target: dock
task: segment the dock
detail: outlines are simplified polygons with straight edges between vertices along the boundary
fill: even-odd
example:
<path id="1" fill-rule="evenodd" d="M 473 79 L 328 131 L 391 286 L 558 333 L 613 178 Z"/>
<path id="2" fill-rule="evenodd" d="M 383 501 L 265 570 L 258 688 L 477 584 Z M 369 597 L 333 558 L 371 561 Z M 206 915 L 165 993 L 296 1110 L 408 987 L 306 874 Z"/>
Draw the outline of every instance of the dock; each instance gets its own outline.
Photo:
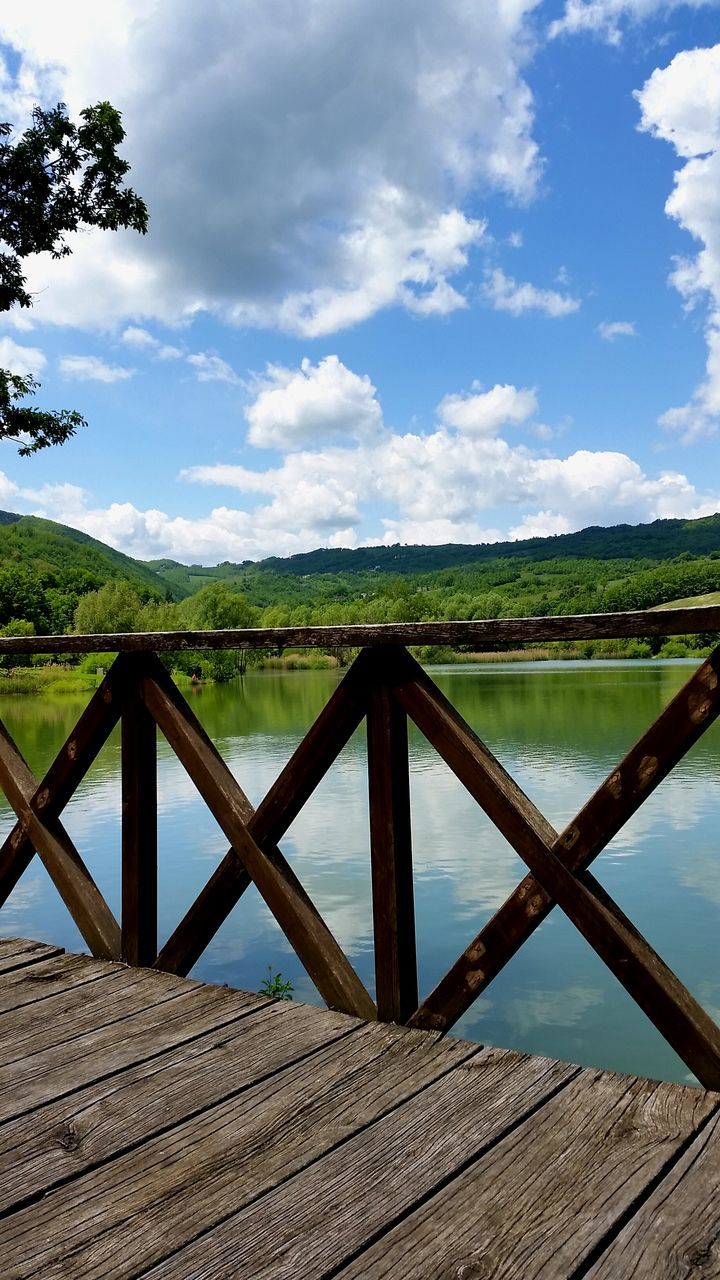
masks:
<path id="1" fill-rule="evenodd" d="M 37 855 L 78 928 L 90 955 L 70 955 L 45 943 L 0 938 L 0 1280 L 212 1280 L 536 1280 L 720 1280 L 720 1027 L 591 873 L 592 863 L 720 715 L 720 645 L 714 649 L 560 832 L 534 804 L 416 660 L 407 645 L 529 643 L 543 639 L 719 633 L 720 609 L 712 608 L 445 623 L 204 632 L 0 638 L 0 654 L 115 651 L 116 658 L 41 779 L 0 721 L 0 785 L 15 819 L 0 845 L 0 910 Z M 555 909 L 563 912 L 687 1066 L 688 1086 L 623 1076 L 452 1038 L 453 1027 Z M 418 989 L 407 727 L 412 721 L 523 861 L 526 875 L 429 992 Z M 341 648 L 349 668 L 259 804 L 254 806 L 167 670 L 161 656 L 181 650 L 290 646 Z M 374 981 L 366 986 L 282 851 L 284 835 L 357 729 L 366 726 Z M 157 735 L 161 732 L 228 841 L 213 872 L 170 936 L 158 937 Z M 196 983 L 187 976 L 247 891 L 259 892 L 327 1009 Z M 62 821 L 63 812 L 115 727 L 121 736 L 121 907 L 108 903 Z"/>
<path id="2" fill-rule="evenodd" d="M 350 1016 L 78 955 L 31 941 L 4 939 L 0 944 L 0 1268 L 3 1280 L 120 1280 L 136 1276 L 160 1280 L 311 1280 L 338 1276 L 346 1280 L 580 1280 L 676 1280 L 720 1276 L 720 1095 L 696 1088 L 627 1077 L 471 1043 L 439 1034 Z"/>

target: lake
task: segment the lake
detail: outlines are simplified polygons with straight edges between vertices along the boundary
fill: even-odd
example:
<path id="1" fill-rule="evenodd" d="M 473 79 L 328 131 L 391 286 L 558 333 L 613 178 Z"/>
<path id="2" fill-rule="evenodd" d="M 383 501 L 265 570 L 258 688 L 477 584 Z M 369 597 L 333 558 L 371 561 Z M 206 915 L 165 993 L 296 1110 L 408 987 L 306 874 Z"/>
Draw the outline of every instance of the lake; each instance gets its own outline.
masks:
<path id="1" fill-rule="evenodd" d="M 698 665 L 697 662 L 578 662 L 435 667 L 433 678 L 556 828 L 562 828 Z M 718 927 L 720 916 L 720 728 L 714 725 L 593 865 L 604 886 L 715 1018 L 720 1018 Z M 465 1037 L 587 1064 L 680 1081 L 692 1079 L 680 1061 L 557 908 L 454 1029 Z M 426 994 L 518 882 L 525 868 L 424 739 L 411 729 L 410 754 L 420 994 Z M 368 988 L 374 991 L 365 739 L 359 730 L 291 828 L 282 848 Z M 253 803 L 258 803 L 333 690 L 336 672 L 259 672 L 231 685 L 199 687 L 188 692 L 192 706 Z M 227 842 L 162 737 L 159 741 L 159 938 L 164 941 L 227 850 Z M 270 967 L 292 982 L 297 999 L 319 1002 L 317 994 L 254 888 L 250 888 L 192 972 L 199 978 L 256 991 Z M 66 812 L 65 824 L 117 915 L 120 901 L 120 743 L 115 732 Z M 81 712 L 85 698 L 0 697 L 0 715 L 37 775 L 42 775 Z M 0 935 L 20 935 L 85 950 L 79 934 L 37 858 L 0 913 Z M 0 834 L 5 837 L 14 819 L 3 799 L 0 803 Z"/>

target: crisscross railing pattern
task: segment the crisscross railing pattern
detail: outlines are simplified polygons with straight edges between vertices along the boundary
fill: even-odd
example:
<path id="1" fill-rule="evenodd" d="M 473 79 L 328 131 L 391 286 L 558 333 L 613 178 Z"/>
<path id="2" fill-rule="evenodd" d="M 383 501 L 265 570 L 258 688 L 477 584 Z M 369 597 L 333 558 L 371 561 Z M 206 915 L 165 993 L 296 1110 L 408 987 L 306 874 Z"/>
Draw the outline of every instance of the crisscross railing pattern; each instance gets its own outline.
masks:
<path id="1" fill-rule="evenodd" d="M 591 863 L 720 713 L 720 647 L 711 654 L 562 832 L 555 830 L 406 649 L 396 642 L 363 648 L 261 803 L 255 810 L 157 656 L 132 642 L 117 658 L 43 779 L 38 782 L 4 727 L 0 724 L 0 783 L 18 820 L 0 849 L 0 907 L 37 852 L 93 954 L 186 975 L 251 883 L 257 888 L 325 1001 L 332 1007 L 366 1019 L 378 1018 L 446 1032 L 489 984 L 555 906 L 559 906 L 702 1083 L 720 1088 L 720 1029 L 591 874 Z M 528 867 L 528 874 L 422 1002 L 418 998 L 408 763 L 408 717 L 417 726 Z M 363 719 L 367 722 L 369 804 L 376 989 L 375 1003 L 280 850 L 282 837 Z M 158 953 L 156 743 L 159 728 L 223 830 L 230 847 L 200 894 Z M 118 721 L 122 739 L 122 914 L 118 923 L 60 820 L 63 811 Z"/>

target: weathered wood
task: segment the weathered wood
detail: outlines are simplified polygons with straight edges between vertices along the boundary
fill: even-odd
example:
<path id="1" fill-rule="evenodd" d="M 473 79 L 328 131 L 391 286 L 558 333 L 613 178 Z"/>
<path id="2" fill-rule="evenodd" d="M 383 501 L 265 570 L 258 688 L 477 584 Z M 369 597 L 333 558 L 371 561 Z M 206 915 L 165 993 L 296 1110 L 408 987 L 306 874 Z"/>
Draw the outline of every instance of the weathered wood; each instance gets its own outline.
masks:
<path id="1" fill-rule="evenodd" d="M 715 650 L 673 699 L 552 844 L 553 852 L 573 871 L 583 870 L 589 865 L 720 714 L 720 650 Z M 532 875 L 527 875 L 497 912 L 492 917 L 410 1019 L 412 1025 L 448 1030 L 489 984 L 547 916 L 556 903 Z M 427 679 L 417 666 L 404 663 L 404 669 L 414 680 Z M 434 696 L 447 714 L 450 705 L 438 691 Z"/>
<path id="2" fill-rule="evenodd" d="M 29 1126 L 28 1114 L 75 1093 L 86 1086 L 99 1086 L 140 1063 L 168 1062 L 167 1054 L 208 1031 L 220 1027 L 223 1035 L 232 1035 L 232 1025 L 240 1018 L 268 1005 L 264 998 L 228 991 L 191 984 L 174 989 L 156 985 L 144 972 L 131 986 L 126 978 L 116 985 L 111 996 L 95 988 L 93 1005 L 90 1009 L 78 999 L 42 1008 L 47 1025 L 35 1034 L 13 1014 L 13 1031 L 22 1036 L 20 1056 L 7 1063 L 0 1063 L 0 1120 L 6 1123 L 22 1115 Z M 64 1018 L 68 1022 L 68 1033 L 58 1023 Z M 188 1103 L 191 1107 L 192 1091 L 189 1085 Z M 162 1093 L 157 1102 L 162 1108 Z"/>
<path id="3" fill-rule="evenodd" d="M 261 1204 L 251 1204 L 149 1273 L 153 1280 L 176 1280 L 189 1276 L 260 1280 L 297 1275 L 309 1280 L 330 1274 L 377 1233 L 388 1229 L 395 1217 L 451 1178 L 510 1128 L 569 1082 L 578 1068 L 487 1049 L 447 1074 L 385 1117 L 366 1127 L 263 1198 Z M 410 1269 L 399 1275 L 413 1276 Z"/>
<path id="4" fill-rule="evenodd" d="M 276 846 L 361 722 L 366 710 L 367 656 L 362 654 L 353 664 L 255 812 L 248 811 L 247 828 L 258 844 L 272 857 L 277 855 Z M 205 949 L 252 881 L 232 847 L 226 855 L 158 956 L 157 967 L 173 973 L 186 974 Z"/>
<path id="5" fill-rule="evenodd" d="M 682 634 L 720 631 L 720 606 L 702 606 L 615 613 L 461 621 L 346 625 L 221 630 L 17 637 L 0 637 L 0 653 L 155 652 L 220 649 L 296 647 L 360 647 L 382 645 L 394 646 L 436 644 L 489 646 L 570 640 Z"/>
<path id="6" fill-rule="evenodd" d="M 4 974 L 0 987 L 0 1034 L 12 1035 L 12 1023 L 6 1023 L 3 1016 L 20 1007 L 45 1000 L 58 993 L 65 992 L 95 981 L 108 975 L 106 965 L 102 962 L 75 955 L 61 955 L 41 958 L 37 962 Z M 38 1010 L 37 1016 L 40 1020 L 44 1015 L 44 1010 Z M 87 992 L 85 998 L 92 999 L 92 992 Z"/>
<path id="7" fill-rule="evenodd" d="M 720 1029 L 588 871 L 574 874 L 555 852 L 558 834 L 467 724 L 418 668 L 417 678 L 398 685 L 394 693 L 420 729 L 523 860 L 547 894 L 552 897 L 700 1081 L 708 1088 L 720 1088 Z"/>
<path id="8" fill-rule="evenodd" d="M 199 791 L 328 1005 L 344 1012 L 371 1019 L 376 1016 L 375 1005 L 336 941 L 280 852 L 274 849 L 271 854 L 259 847 L 247 828 L 253 809 L 225 763 L 160 663 L 156 658 L 152 678 L 146 678 L 143 685 L 145 703 Z"/>
<path id="9" fill-rule="evenodd" d="M 127 658 L 120 656 L 91 698 L 77 723 L 30 800 L 30 807 L 47 821 L 59 816 L 83 779 L 119 718 L 127 671 Z M 34 856 L 35 850 L 21 822 L 17 822 L 0 847 L 0 907 L 4 903 Z"/>
<path id="10" fill-rule="evenodd" d="M 257 1198 L 347 1140 L 416 1095 L 423 1096 L 434 1080 L 449 1080 L 444 1090 L 449 1101 L 465 1084 L 457 1064 L 475 1060 L 477 1046 L 451 1041 L 439 1045 L 434 1035 L 373 1023 L 318 1051 L 309 1062 L 292 1065 L 150 1141 L 0 1221 L 0 1256 L 11 1280 L 42 1275 L 43 1280 L 95 1280 L 109 1274 L 135 1276 Z M 193 1259 L 180 1276 L 201 1276 L 204 1268 Z M 533 1092 L 532 1071 L 523 1077 L 529 1093 Z M 219 1274 L 234 1276 L 232 1265 Z M 501 1106 L 490 1107 L 499 1118 Z M 331 1217 L 337 1218 L 337 1199 Z"/>
<path id="11" fill-rule="evenodd" d="M 21 969 L 49 958 L 63 954 L 63 948 L 32 941 L 8 938 L 0 938 L 0 974 Z"/>
<path id="12" fill-rule="evenodd" d="M 155 1056 L 118 1071 L 117 1046 L 109 1044 L 96 1053 L 96 1077 L 84 1087 L 0 1126 L 0 1214 L 5 1214 L 122 1153 L 198 1115 L 223 1099 L 236 1095 L 293 1063 L 303 1062 L 308 1073 L 313 1071 L 313 1054 L 363 1025 L 342 1015 L 300 1005 L 252 1004 L 242 994 L 218 988 L 193 987 L 174 1006 L 176 1016 L 142 1036 Z"/>
<path id="13" fill-rule="evenodd" d="M 565 1280 L 585 1274 L 584 1265 L 609 1232 L 618 1226 L 678 1154 L 716 1104 L 716 1099 L 690 1089 L 585 1071 L 565 1089 L 441 1191 L 363 1253 L 346 1269 L 332 1272 L 343 1280 L 388 1280 L 403 1276 L 419 1280 L 445 1280 L 449 1277 L 517 1280 Z M 386 1222 L 406 1203 L 398 1174 L 377 1185 L 367 1168 L 364 1181 L 380 1196 L 386 1193 Z M 607 1272 L 615 1280 L 659 1273 L 627 1269 Z M 703 1271 L 674 1271 L 673 1278 L 703 1275 Z M 324 1192 L 313 1194 L 311 1212 L 316 1212 Z M 302 1273 L 310 1280 L 321 1272 L 309 1267 Z M 354 1177 L 345 1190 L 347 1200 L 352 1199 Z M 267 1203 L 268 1214 L 284 1207 Z M 203 1280 L 216 1273 L 203 1266 Z M 343 1217 L 343 1237 L 348 1233 L 347 1214 Z"/>
<path id="14" fill-rule="evenodd" d="M 368 716 L 368 766 L 376 996 L 379 1018 L 385 1021 L 404 1022 L 416 1008 L 418 998 L 408 760 L 407 720 L 404 712 L 394 700 L 387 686 L 377 685 L 371 689 Z"/>
<path id="15" fill-rule="evenodd" d="M 69 963 L 108 973 L 87 984 L 0 1015 L 0 1255 L 3 1280 L 131 1280 L 245 1280 L 321 1280 L 551 1280 L 680 1280 L 716 1274 L 720 1096 L 684 1087 L 611 1075 L 375 1022 L 370 1024 L 305 1006 L 282 1004 L 174 977 L 70 956 Z M 21 980 L 13 973 L 0 977 L 0 1006 Z M 0 943 L 0 957 L 23 954 L 14 940 Z"/>
<path id="16" fill-rule="evenodd" d="M 144 669 L 144 661 L 135 659 L 136 687 L 127 693 L 123 706 L 121 724 L 122 828 L 122 957 L 128 964 L 146 966 L 154 964 L 157 953 L 157 788 L 156 727 L 140 696 L 139 685 Z"/>
<path id="17" fill-rule="evenodd" d="M 120 929 L 90 873 L 59 820 L 52 818 L 46 821 L 37 814 L 31 805 L 38 786 L 28 766 L 2 723 L 0 721 L 0 786 L 51 877 L 87 944 L 97 957 L 118 958 L 120 954 Z"/>
<path id="18" fill-rule="evenodd" d="M 715 1117 L 695 1140 L 682 1158 L 669 1172 L 618 1235 L 603 1250 L 597 1262 L 586 1274 L 588 1280 L 616 1280 L 620 1277 L 631 1277 L 635 1280 L 709 1280 L 720 1275 L 720 1238 L 718 1216 L 720 1197 L 720 1117 Z"/>

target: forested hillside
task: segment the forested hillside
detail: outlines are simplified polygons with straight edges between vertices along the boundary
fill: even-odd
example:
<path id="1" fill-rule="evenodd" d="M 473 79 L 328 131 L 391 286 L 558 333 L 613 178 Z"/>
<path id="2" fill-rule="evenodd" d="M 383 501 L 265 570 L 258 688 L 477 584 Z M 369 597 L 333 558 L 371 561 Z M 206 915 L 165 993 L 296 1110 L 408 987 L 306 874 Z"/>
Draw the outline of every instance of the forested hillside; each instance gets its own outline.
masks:
<path id="1" fill-rule="evenodd" d="M 0 626 L 29 625 L 39 632 L 135 630 L 172 630 L 180 627 L 318 625 L 349 622 L 404 622 L 641 609 L 720 591 L 720 515 L 696 521 L 664 520 L 648 525 L 590 529 L 559 537 L 493 545 L 429 547 L 378 547 L 349 551 L 322 550 L 289 558 L 204 567 L 163 560 L 142 564 L 76 531 L 49 521 L 0 513 Z"/>

